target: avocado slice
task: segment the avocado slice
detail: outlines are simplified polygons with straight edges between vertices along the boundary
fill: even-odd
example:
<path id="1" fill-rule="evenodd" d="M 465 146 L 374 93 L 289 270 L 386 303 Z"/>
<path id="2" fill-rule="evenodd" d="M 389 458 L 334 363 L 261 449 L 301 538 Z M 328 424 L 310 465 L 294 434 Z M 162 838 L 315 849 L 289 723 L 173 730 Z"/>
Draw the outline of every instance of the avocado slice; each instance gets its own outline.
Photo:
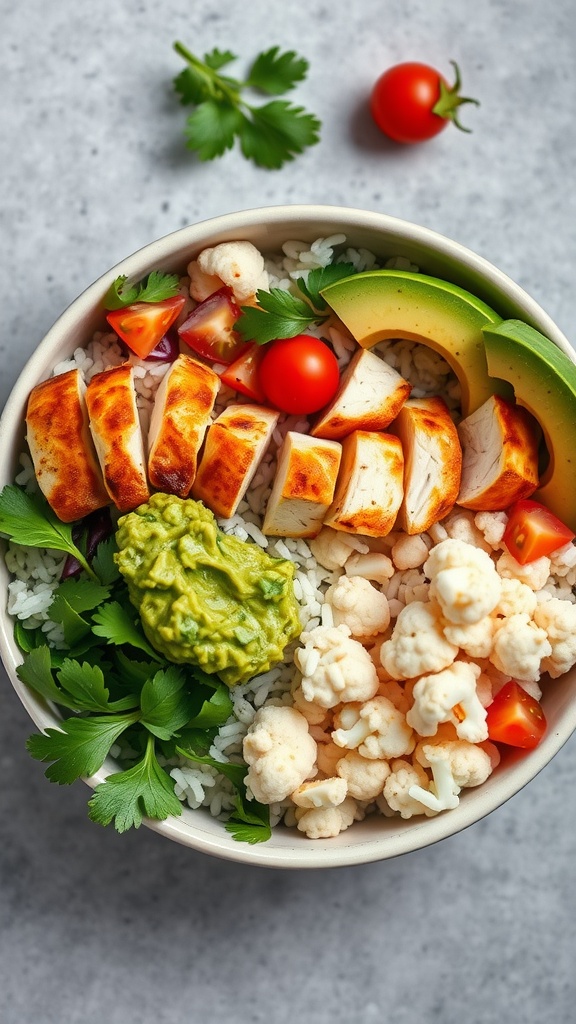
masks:
<path id="1" fill-rule="evenodd" d="M 525 407 L 537 420 L 541 426 L 549 457 L 549 463 L 541 478 L 539 490 L 535 496 L 576 533 L 576 364 L 555 344 L 535 329 L 518 320 L 507 320 L 483 328 L 488 371 L 493 376 L 506 378 L 513 386 L 517 403 Z"/>
<path id="2" fill-rule="evenodd" d="M 441 354 L 453 369 L 461 383 L 463 416 L 467 416 L 478 408 L 495 392 L 506 398 L 512 398 L 512 389 L 503 381 L 494 380 L 488 373 L 481 327 L 487 324 L 498 324 L 502 318 L 478 298 L 461 288 L 444 280 L 417 273 L 388 269 L 363 272 L 333 283 L 322 290 L 322 296 L 363 348 L 368 348 L 385 339 L 406 338 L 426 344 Z"/>

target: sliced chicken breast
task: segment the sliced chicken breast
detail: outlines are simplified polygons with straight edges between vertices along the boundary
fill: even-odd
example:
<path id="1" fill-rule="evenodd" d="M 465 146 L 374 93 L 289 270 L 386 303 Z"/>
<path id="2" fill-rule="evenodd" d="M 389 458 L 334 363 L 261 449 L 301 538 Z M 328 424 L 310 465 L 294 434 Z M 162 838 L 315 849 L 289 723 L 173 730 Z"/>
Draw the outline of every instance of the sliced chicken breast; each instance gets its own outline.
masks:
<path id="1" fill-rule="evenodd" d="M 263 531 L 265 535 L 308 538 L 317 536 L 322 527 L 324 517 L 333 499 L 343 449 L 338 442 L 315 438 L 289 430 L 278 454 L 278 463 L 272 491 L 267 504 L 263 526 Z"/>
<path id="2" fill-rule="evenodd" d="M 132 367 L 128 362 L 96 374 L 89 383 L 86 392 L 86 400 L 90 421 L 90 428 L 107 490 L 113 502 L 121 512 L 131 511 L 149 498 L 149 490 L 146 476 L 144 447 L 136 400 Z"/>
<path id="3" fill-rule="evenodd" d="M 324 520 L 325 525 L 344 532 L 377 537 L 386 536 L 393 527 L 402 501 L 404 461 L 401 443 L 398 437 L 388 433 L 356 430 L 342 441 L 343 454 L 333 502 Z"/>
<path id="4" fill-rule="evenodd" d="M 528 497 L 538 488 L 538 458 L 539 427 L 528 411 L 495 395 L 459 424 L 458 430 L 463 452 L 461 485 L 457 500 L 458 504 L 473 510 L 502 510 L 518 499 Z"/>
<path id="5" fill-rule="evenodd" d="M 411 385 L 379 356 L 367 349 L 359 349 L 343 373 L 337 393 L 312 427 L 311 432 L 313 436 L 332 439 L 341 439 L 355 430 L 378 431 L 385 429 L 397 415 L 410 393 Z"/>
<path id="6" fill-rule="evenodd" d="M 189 494 L 196 475 L 198 454 L 206 432 L 220 384 L 220 378 L 211 368 L 187 355 L 180 355 L 165 374 L 156 394 L 148 436 L 148 474 L 151 485 L 161 491 L 185 497 Z"/>
<path id="7" fill-rule="evenodd" d="M 279 417 L 279 412 L 261 406 L 248 404 L 229 405 L 214 421 L 208 429 L 203 452 L 191 493 L 195 499 L 203 501 L 218 517 L 229 518 L 234 514 L 249 485 L 266 450 Z"/>
<path id="8" fill-rule="evenodd" d="M 27 439 L 38 484 L 51 507 L 60 520 L 67 523 L 78 520 L 111 502 L 104 484 L 90 433 L 85 397 L 86 387 L 78 370 L 74 369 L 44 381 L 33 388 L 29 396 L 26 415 Z"/>
<path id="9" fill-rule="evenodd" d="M 400 438 L 404 455 L 404 497 L 399 511 L 398 524 L 409 534 L 417 534 L 425 531 L 434 523 L 445 517 L 455 504 L 460 486 L 462 459 L 462 453 L 458 433 L 445 403 L 440 397 L 428 397 L 408 400 L 389 429 Z"/>

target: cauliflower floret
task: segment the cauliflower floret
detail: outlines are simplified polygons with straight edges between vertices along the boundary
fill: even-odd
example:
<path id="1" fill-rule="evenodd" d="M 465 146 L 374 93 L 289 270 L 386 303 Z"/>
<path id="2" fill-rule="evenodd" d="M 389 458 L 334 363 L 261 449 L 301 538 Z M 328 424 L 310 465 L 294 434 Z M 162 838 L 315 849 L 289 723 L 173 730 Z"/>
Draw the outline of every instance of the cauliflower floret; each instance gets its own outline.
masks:
<path id="1" fill-rule="evenodd" d="M 456 624 L 468 624 L 477 622 L 491 613 L 499 600 L 501 589 L 501 581 L 491 558 L 485 551 L 466 542 L 449 538 L 433 548 L 423 568 L 431 581 L 430 596 L 438 600 L 445 618 Z"/>
<path id="2" fill-rule="evenodd" d="M 482 534 L 487 546 L 493 550 L 499 550 L 509 517 L 505 511 L 478 511 L 474 517 L 474 523 L 476 527 Z"/>
<path id="3" fill-rule="evenodd" d="M 294 705 L 306 719 L 310 726 L 322 726 L 327 723 L 327 719 L 328 713 L 327 709 L 312 701 L 306 700 L 302 690 L 301 686 L 297 686 L 292 692 L 292 696 Z"/>
<path id="4" fill-rule="evenodd" d="M 417 535 L 405 535 L 403 534 L 393 546 L 391 552 L 392 559 L 397 569 L 401 571 L 416 568 L 424 564 L 428 556 L 429 550 L 421 536 Z"/>
<path id="5" fill-rule="evenodd" d="M 408 692 L 408 686 L 404 687 L 400 685 L 398 681 L 393 679 L 383 679 L 382 677 L 385 673 L 385 669 L 380 669 L 379 674 L 380 684 L 378 689 L 377 696 L 382 696 L 387 697 L 398 710 L 405 714 L 411 705 L 412 701 L 411 692 Z"/>
<path id="6" fill-rule="evenodd" d="M 417 681 L 413 688 L 414 703 L 406 716 L 406 722 L 422 737 L 435 735 L 439 724 L 449 722 L 455 726 L 458 737 L 476 743 L 487 740 L 486 711 L 479 699 L 476 690 L 477 680 L 480 674 L 480 667 L 473 663 L 457 661 L 443 671 L 424 676 Z"/>
<path id="7" fill-rule="evenodd" d="M 330 740 L 327 742 L 319 742 L 317 745 L 317 764 L 319 772 L 326 777 L 332 777 L 336 774 L 337 764 L 341 760 L 343 755 L 342 748 L 337 746 Z"/>
<path id="8" fill-rule="evenodd" d="M 359 800 L 368 802 L 373 800 L 382 793 L 384 784 L 391 770 L 388 761 L 377 759 L 368 759 L 360 755 L 356 750 L 352 750 L 338 761 L 336 769 L 338 776 L 346 781 L 349 795 Z"/>
<path id="9" fill-rule="evenodd" d="M 537 605 L 537 599 L 533 590 L 519 579 L 512 577 L 503 577 L 501 581 L 501 593 L 499 601 L 494 610 L 496 616 L 508 617 L 514 614 L 524 613 L 531 617 Z"/>
<path id="10" fill-rule="evenodd" d="M 522 566 L 507 550 L 500 555 L 496 564 L 496 568 L 501 577 L 505 577 L 518 579 L 534 591 L 538 591 L 543 588 L 550 574 L 551 562 L 549 557 L 543 556 Z"/>
<path id="11" fill-rule="evenodd" d="M 432 769 L 433 781 L 430 787 L 434 794 L 435 801 L 430 790 L 425 797 L 422 793 L 411 794 L 437 810 L 448 809 L 459 804 L 458 796 L 461 789 L 475 787 L 484 783 L 493 771 L 492 757 L 483 747 L 465 740 L 456 740 L 424 741 L 417 745 L 414 756 L 423 767 Z"/>
<path id="12" fill-rule="evenodd" d="M 443 520 L 443 525 L 448 537 L 484 550 L 489 551 L 490 547 L 485 538 L 481 529 L 477 526 L 473 512 L 458 507 Z"/>
<path id="13" fill-rule="evenodd" d="M 443 633 L 440 609 L 436 602 L 413 601 L 399 612 L 391 638 L 382 644 L 380 655 L 382 664 L 389 675 L 396 679 L 414 678 L 428 672 L 437 672 L 451 664 L 458 653 L 458 647 L 447 640 Z"/>
<path id="14" fill-rule="evenodd" d="M 269 705 L 259 709 L 243 741 L 243 758 L 249 766 L 245 781 L 256 800 L 269 804 L 282 801 L 305 781 L 316 773 L 315 767 L 317 747 L 316 743 L 309 733 L 307 721 L 294 707 Z"/>
<path id="15" fill-rule="evenodd" d="M 392 761 L 391 772 L 384 784 L 383 799 L 388 807 L 400 814 L 404 820 L 416 815 L 434 816 L 437 812 L 409 794 L 411 789 L 418 786 L 426 790 L 429 783 L 429 778 L 422 766 L 418 763 L 412 764 L 403 758 Z M 381 810 L 386 814 L 386 808 L 381 798 L 377 802 Z"/>
<path id="16" fill-rule="evenodd" d="M 342 577 L 327 589 L 324 600 L 331 605 L 335 627 L 343 624 L 349 627 L 352 636 L 358 638 L 366 638 L 374 636 L 385 631 L 389 625 L 390 617 L 387 598 L 366 579 L 362 576 Z"/>
<path id="17" fill-rule="evenodd" d="M 348 789 L 346 780 L 338 776 L 304 783 L 291 794 L 292 801 L 299 807 L 306 808 L 335 807 L 341 804 L 347 796 Z"/>
<path id="18" fill-rule="evenodd" d="M 191 281 L 191 294 L 196 298 L 195 291 L 204 292 L 206 287 L 210 287 L 210 283 L 206 278 L 217 279 L 216 290 L 224 284 L 231 288 L 238 303 L 242 303 L 252 298 L 259 289 L 268 290 L 269 280 L 262 255 L 250 241 L 232 241 L 222 243 L 214 247 L 204 249 L 195 261 L 188 266 L 188 271 Z"/>
<path id="19" fill-rule="evenodd" d="M 395 569 L 392 560 L 383 553 L 375 551 L 353 553 L 345 563 L 345 569 L 346 575 L 351 577 L 360 576 L 377 583 L 384 584 L 394 576 Z"/>
<path id="20" fill-rule="evenodd" d="M 359 550 L 365 553 L 369 551 L 368 545 L 358 541 L 356 537 L 335 530 L 327 526 L 323 526 L 316 537 L 309 539 L 308 544 L 316 561 L 325 568 L 331 571 L 342 569 L 354 550 Z"/>
<path id="21" fill-rule="evenodd" d="M 477 622 L 466 624 L 456 624 L 446 621 L 443 630 L 445 637 L 452 643 L 456 645 L 468 655 L 473 658 L 488 658 L 492 648 L 495 625 L 494 619 L 490 616 L 486 616 Z"/>
<path id="22" fill-rule="evenodd" d="M 534 621 L 536 625 L 545 631 L 551 647 L 551 653 L 542 660 L 541 667 L 541 672 L 548 672 L 552 678 L 557 678 L 573 667 L 576 662 L 576 605 L 570 602 L 556 598 L 552 599 L 538 605 L 534 613 Z"/>
<path id="23" fill-rule="evenodd" d="M 348 797 L 337 806 L 317 807 L 311 809 L 297 808 L 295 813 L 297 828 L 304 833 L 311 839 L 321 839 L 335 837 L 350 826 L 356 820 L 362 820 L 365 812 L 352 797 Z"/>
<path id="24" fill-rule="evenodd" d="M 357 750 L 364 758 L 375 759 L 400 757 L 411 752 L 415 743 L 412 730 L 407 724 L 405 715 L 396 709 L 390 700 L 385 697 L 375 697 L 362 705 L 354 704 L 343 707 L 335 714 L 334 722 L 337 727 L 332 733 L 333 742 L 344 748 Z"/>
<path id="25" fill-rule="evenodd" d="M 377 691 L 379 682 L 375 666 L 369 654 L 358 640 L 351 638 L 349 627 L 343 626 L 318 626 L 301 634 L 302 647 L 295 651 L 294 660 L 302 675 L 301 687 L 305 698 L 325 708 L 331 708 L 342 702 L 369 700 Z"/>
<path id="26" fill-rule="evenodd" d="M 537 682 L 541 672 L 541 661 L 552 654 L 552 647 L 547 637 L 545 630 L 536 625 L 526 613 L 517 613 L 506 618 L 496 632 L 493 649 L 489 657 L 491 662 L 502 672 L 521 681 Z"/>

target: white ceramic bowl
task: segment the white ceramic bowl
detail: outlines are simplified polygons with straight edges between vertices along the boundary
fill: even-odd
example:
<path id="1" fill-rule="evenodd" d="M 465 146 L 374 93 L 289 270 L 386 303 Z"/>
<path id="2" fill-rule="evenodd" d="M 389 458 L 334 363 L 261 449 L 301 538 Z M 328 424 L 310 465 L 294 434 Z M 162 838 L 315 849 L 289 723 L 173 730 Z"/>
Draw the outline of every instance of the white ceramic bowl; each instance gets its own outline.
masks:
<path id="1" fill-rule="evenodd" d="M 120 273 L 139 280 L 152 270 L 183 271 L 188 261 L 203 248 L 228 240 L 248 239 L 263 251 L 274 252 L 287 238 L 308 240 L 343 232 L 352 246 L 365 247 L 381 257 L 406 256 L 426 273 L 442 277 L 472 291 L 503 316 L 525 320 L 555 342 L 571 359 L 575 356 L 567 340 L 546 313 L 525 292 L 491 264 L 460 245 L 423 227 L 371 212 L 329 206 L 284 206 L 250 210 L 216 218 L 175 232 L 148 245 L 107 272 L 70 305 L 41 342 L 16 382 L 0 421 L 0 486 L 13 481 L 18 457 L 23 447 L 25 406 L 30 389 L 49 374 L 54 364 L 70 354 L 82 338 L 87 340 L 102 323 L 102 299 L 109 285 Z M 247 863 L 290 868 L 336 867 L 384 859 L 430 845 L 471 825 L 512 797 L 551 760 L 576 728 L 576 669 L 564 678 L 562 687 L 550 686 L 542 699 L 549 726 L 545 737 L 532 753 L 510 753 L 482 787 L 463 791 L 459 807 L 432 818 L 415 818 L 407 821 L 374 816 L 330 840 L 311 841 L 295 830 L 277 829 L 268 843 L 254 846 L 236 842 L 208 812 L 184 809 L 181 817 L 147 824 L 155 831 L 179 843 L 216 856 Z M 16 693 L 40 730 L 59 723 L 53 709 L 29 691 L 17 678 L 16 667 L 22 659 L 13 639 L 13 624 L 7 613 L 5 598 L 8 577 L 3 558 L 0 562 L 0 654 Z M 110 758 L 88 784 L 93 787 L 118 768 Z"/>

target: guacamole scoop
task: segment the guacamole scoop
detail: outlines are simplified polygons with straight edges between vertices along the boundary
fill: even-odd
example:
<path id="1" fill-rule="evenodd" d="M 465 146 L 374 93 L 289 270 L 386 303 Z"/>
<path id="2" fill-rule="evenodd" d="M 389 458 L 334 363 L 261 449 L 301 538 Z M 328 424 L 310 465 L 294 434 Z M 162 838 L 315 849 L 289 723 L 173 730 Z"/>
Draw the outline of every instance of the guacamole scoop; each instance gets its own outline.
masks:
<path id="1" fill-rule="evenodd" d="M 283 659 L 285 646 L 302 632 L 293 587 L 294 565 L 288 560 L 271 557 L 256 544 L 224 534 L 218 527 L 213 513 L 200 502 L 155 492 L 148 502 L 120 518 L 116 535 L 119 551 L 115 556 L 119 569 L 127 584 L 131 602 L 138 610 L 144 631 L 151 645 L 172 662 L 198 664 L 206 673 L 217 674 L 229 687 L 266 671 Z"/>

